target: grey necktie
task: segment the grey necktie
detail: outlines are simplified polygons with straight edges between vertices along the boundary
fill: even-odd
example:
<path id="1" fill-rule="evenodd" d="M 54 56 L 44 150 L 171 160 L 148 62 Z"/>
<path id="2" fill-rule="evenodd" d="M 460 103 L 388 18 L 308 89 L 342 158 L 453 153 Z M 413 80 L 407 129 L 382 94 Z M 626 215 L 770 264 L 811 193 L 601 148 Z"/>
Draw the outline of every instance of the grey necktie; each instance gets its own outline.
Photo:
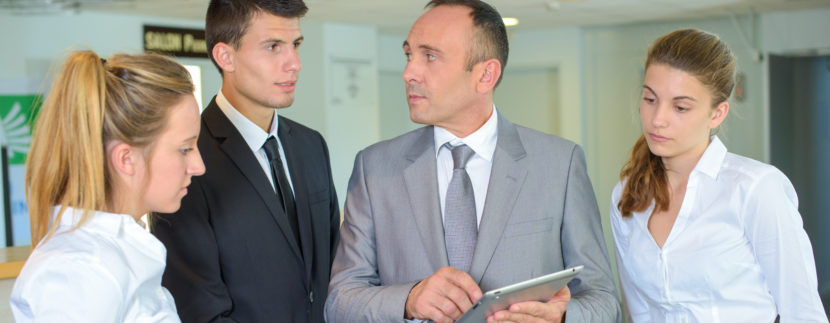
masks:
<path id="1" fill-rule="evenodd" d="M 465 167 L 470 158 L 474 155 L 474 151 L 467 145 L 452 146 L 447 142 L 444 146 L 451 150 L 453 158 L 453 175 L 448 187 L 445 204 L 444 225 L 445 241 L 450 266 L 465 272 L 469 272 L 477 239 L 477 224 L 475 198 L 471 181 Z"/>

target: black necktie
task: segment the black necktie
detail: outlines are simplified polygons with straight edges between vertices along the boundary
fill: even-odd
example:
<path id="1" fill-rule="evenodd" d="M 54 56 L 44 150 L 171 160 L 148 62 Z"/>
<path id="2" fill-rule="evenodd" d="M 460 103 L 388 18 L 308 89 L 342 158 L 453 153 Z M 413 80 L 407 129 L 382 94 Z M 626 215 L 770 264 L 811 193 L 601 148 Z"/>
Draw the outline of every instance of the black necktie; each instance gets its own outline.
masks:
<path id="1" fill-rule="evenodd" d="M 281 202 L 289 223 L 299 246 L 300 241 L 297 215 L 294 198 L 291 186 L 285 173 L 284 168 L 280 156 L 278 143 L 274 137 L 270 136 L 266 141 L 263 147 L 269 160 L 277 194 Z"/>

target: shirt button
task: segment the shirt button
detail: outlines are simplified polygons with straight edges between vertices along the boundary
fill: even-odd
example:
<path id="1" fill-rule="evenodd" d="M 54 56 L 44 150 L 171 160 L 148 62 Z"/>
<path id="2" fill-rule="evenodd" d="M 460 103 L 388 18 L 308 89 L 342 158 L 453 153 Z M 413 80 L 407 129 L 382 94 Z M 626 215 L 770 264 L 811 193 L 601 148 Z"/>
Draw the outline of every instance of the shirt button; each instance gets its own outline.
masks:
<path id="1" fill-rule="evenodd" d="M 312 304 L 314 302 L 314 298 L 313 291 L 310 291 L 309 295 L 309 299 Z"/>

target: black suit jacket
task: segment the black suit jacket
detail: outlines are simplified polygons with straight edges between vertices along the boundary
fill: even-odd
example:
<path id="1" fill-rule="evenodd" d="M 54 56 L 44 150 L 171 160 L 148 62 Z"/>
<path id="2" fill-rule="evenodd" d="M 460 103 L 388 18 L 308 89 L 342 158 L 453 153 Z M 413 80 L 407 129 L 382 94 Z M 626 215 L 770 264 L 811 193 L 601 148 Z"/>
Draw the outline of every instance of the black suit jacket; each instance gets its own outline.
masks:
<path id="1" fill-rule="evenodd" d="M 203 113 L 198 144 L 207 172 L 193 179 L 179 211 L 173 214 L 157 214 L 152 217 L 151 230 L 167 247 L 167 264 L 162 283 L 172 292 L 182 322 L 323 322 L 323 311 L 334 253 L 338 242 L 339 220 L 339 207 L 332 179 L 328 151 L 325 141 L 319 133 L 283 117 L 279 117 L 279 136 L 284 149 L 294 189 L 302 249 L 298 246 L 276 193 L 255 156 L 237 130 L 216 104 L 214 99 Z"/>

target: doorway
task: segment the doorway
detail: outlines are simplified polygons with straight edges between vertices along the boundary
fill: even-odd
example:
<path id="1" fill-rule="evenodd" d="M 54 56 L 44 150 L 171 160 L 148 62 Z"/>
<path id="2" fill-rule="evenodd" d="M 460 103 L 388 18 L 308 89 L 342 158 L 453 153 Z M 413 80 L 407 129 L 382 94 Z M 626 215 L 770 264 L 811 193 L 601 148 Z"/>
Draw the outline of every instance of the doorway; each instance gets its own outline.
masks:
<path id="1" fill-rule="evenodd" d="M 826 313 L 830 313 L 830 235 L 826 234 L 830 229 L 830 56 L 773 56 L 769 59 L 770 99 L 770 162 L 788 176 L 795 188 L 799 198 L 799 211 L 803 219 L 805 228 L 812 244 L 816 265 L 818 280 L 818 288 Z"/>

